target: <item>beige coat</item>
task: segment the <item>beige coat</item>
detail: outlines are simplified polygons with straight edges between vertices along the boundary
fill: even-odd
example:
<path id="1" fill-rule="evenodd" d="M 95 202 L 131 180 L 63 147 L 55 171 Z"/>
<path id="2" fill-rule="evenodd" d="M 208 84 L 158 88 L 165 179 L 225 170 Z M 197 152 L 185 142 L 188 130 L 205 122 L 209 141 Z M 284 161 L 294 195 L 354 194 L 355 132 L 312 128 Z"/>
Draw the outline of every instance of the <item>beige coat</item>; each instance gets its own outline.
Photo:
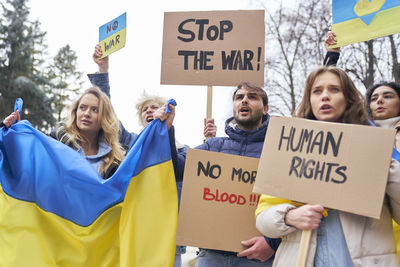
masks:
<path id="1" fill-rule="evenodd" d="M 383 206 L 380 220 L 339 211 L 339 215 L 344 235 L 348 246 L 349 252 L 355 267 L 383 266 L 387 267 L 398 266 L 395 243 L 392 226 L 392 218 L 400 223 L 400 163 L 396 161 L 392 160 L 386 191 L 386 195 Z M 295 207 L 290 204 L 280 204 L 263 211 L 257 216 L 256 225 L 258 230 L 266 236 L 273 238 L 283 236 L 282 242 L 278 248 L 273 266 L 278 266 L 287 267 L 296 266 L 297 257 L 301 235 L 301 231 L 284 223 L 284 219 L 287 211 Z M 316 248 L 316 230 L 313 230 L 310 247 L 307 259 L 306 267 L 312 267 Z"/>
<path id="2" fill-rule="evenodd" d="M 390 129 L 395 128 L 397 132 L 396 135 L 395 142 L 395 146 L 399 151 L 400 149 L 400 117 L 394 117 L 394 118 L 383 120 L 378 120 L 374 121 L 377 126 L 382 128 L 386 128 Z"/>

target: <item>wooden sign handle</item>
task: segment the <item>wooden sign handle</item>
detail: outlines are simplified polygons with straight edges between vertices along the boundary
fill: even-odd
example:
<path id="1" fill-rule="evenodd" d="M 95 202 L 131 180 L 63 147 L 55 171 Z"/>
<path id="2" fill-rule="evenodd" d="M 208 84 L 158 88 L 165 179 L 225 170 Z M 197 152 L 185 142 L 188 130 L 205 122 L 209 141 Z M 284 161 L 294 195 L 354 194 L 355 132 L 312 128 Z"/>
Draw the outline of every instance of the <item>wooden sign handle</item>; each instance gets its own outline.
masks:
<path id="1" fill-rule="evenodd" d="M 207 109 L 206 118 L 208 119 L 212 118 L 212 98 L 213 90 L 212 86 L 209 85 L 207 89 Z"/>
<path id="2" fill-rule="evenodd" d="M 302 232 L 300 244 L 297 261 L 296 263 L 296 267 L 305 267 L 308 253 L 310 243 L 312 232 L 312 230 L 303 230 Z"/>
<path id="3" fill-rule="evenodd" d="M 212 86 L 209 85 L 207 89 L 207 105 L 206 118 L 208 119 L 212 118 L 212 98 L 213 90 Z M 206 137 L 205 140 L 207 141 L 209 138 L 210 137 Z"/>

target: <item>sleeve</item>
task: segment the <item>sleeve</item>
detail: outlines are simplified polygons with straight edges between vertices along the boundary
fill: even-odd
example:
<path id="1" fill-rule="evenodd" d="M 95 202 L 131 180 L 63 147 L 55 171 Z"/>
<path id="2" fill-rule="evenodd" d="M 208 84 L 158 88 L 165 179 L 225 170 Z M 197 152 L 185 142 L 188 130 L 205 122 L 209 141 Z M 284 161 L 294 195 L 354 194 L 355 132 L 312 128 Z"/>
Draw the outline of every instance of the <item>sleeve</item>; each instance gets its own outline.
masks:
<path id="1" fill-rule="evenodd" d="M 285 220 L 286 213 L 290 210 L 303 205 L 303 203 L 288 200 L 266 195 L 262 195 L 258 204 L 256 211 L 256 228 L 265 236 L 272 238 L 276 238 L 287 235 L 297 230 L 298 229 L 292 226 L 286 225 Z M 325 209 L 322 214 L 326 217 L 328 214 L 327 210 Z"/>
<path id="2" fill-rule="evenodd" d="M 97 86 L 110 98 L 110 93 L 109 74 L 107 73 L 96 73 L 94 74 L 89 74 L 87 75 L 92 85 Z M 137 136 L 137 134 L 128 132 L 123 125 L 121 121 L 120 123 L 119 132 L 119 141 L 121 145 L 122 145 L 124 149 L 128 150 Z"/>
<path id="3" fill-rule="evenodd" d="M 65 124 L 62 122 L 58 122 L 55 127 L 52 128 L 50 133 L 49 134 L 50 137 L 56 140 L 60 141 L 61 136 L 65 134 L 66 132 L 65 128 Z M 57 131 L 59 131 L 59 133 L 57 136 Z"/>
<path id="4" fill-rule="evenodd" d="M 183 173 L 182 175 L 179 175 L 180 171 L 180 169 L 178 169 L 178 153 L 176 147 L 175 141 L 174 126 L 171 126 L 171 127 L 168 132 L 169 138 L 170 147 L 171 153 L 171 158 L 173 165 L 175 177 L 176 182 L 177 181 L 182 181 L 183 177 Z M 183 172 L 183 168 L 181 171 Z"/>
<path id="5" fill-rule="evenodd" d="M 185 163 L 186 159 L 186 155 L 187 149 L 185 149 L 178 151 L 177 152 L 174 132 L 174 128 L 173 125 L 169 131 L 169 138 L 171 150 L 171 155 L 173 163 L 176 181 L 183 181 Z M 208 142 L 206 142 L 194 148 L 196 149 L 209 150 L 209 146 Z"/>
<path id="6" fill-rule="evenodd" d="M 53 128 L 50 133 L 49 136 L 52 138 L 57 140 L 56 133 L 57 128 Z"/>
<path id="7" fill-rule="evenodd" d="M 96 73 L 94 74 L 89 74 L 87 75 L 90 81 L 93 86 L 97 86 L 110 98 L 111 98 L 110 93 L 109 74 L 107 73 Z"/>
<path id="8" fill-rule="evenodd" d="M 264 237 L 269 246 L 275 251 L 277 251 L 278 248 L 282 240 L 280 239 L 282 238 L 269 238 L 265 236 Z"/>
<path id="9" fill-rule="evenodd" d="M 287 212 L 292 209 L 297 208 L 294 205 L 286 203 L 287 204 L 280 204 L 267 209 L 258 214 L 256 218 L 256 228 L 265 236 L 272 238 L 279 238 L 280 236 L 284 236 L 289 234 L 297 230 L 297 228 L 290 226 L 285 224 L 285 217 Z"/>
<path id="10" fill-rule="evenodd" d="M 389 202 L 392 215 L 393 219 L 398 223 L 400 223 L 400 163 L 396 160 L 392 159 L 389 171 L 389 175 L 386 189 L 386 193 L 389 199 Z"/>
<path id="11" fill-rule="evenodd" d="M 128 132 L 124 127 L 121 121 L 118 123 L 120 124 L 119 129 L 119 141 L 121 145 L 122 145 L 124 149 L 129 150 L 129 149 L 138 135 L 137 134 L 132 132 L 133 133 Z"/>
<path id="12" fill-rule="evenodd" d="M 339 59 L 340 55 L 340 53 L 338 52 L 327 52 L 327 53 L 323 62 L 323 65 L 326 66 L 336 66 L 337 63 Z"/>
<path id="13" fill-rule="evenodd" d="M 186 149 L 185 149 L 178 151 L 176 147 L 176 142 L 175 137 L 174 126 L 172 126 L 169 131 L 169 139 L 171 152 L 171 156 L 173 164 L 175 176 L 176 181 L 179 182 L 183 181 L 185 163 L 186 159 Z"/>

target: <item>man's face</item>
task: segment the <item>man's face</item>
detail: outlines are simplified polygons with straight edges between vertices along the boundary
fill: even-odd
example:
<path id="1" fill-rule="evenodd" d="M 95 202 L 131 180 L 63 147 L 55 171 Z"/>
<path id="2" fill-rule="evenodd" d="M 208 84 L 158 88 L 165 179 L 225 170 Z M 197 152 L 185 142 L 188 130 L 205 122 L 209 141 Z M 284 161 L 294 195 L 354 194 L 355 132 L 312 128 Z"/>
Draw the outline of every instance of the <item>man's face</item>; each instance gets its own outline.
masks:
<path id="1" fill-rule="evenodd" d="M 242 88 L 236 91 L 233 103 L 233 111 L 235 120 L 239 128 L 245 130 L 253 130 L 259 128 L 262 124 L 262 117 L 267 114 L 268 110 L 268 104 L 264 108 L 262 97 L 258 95 L 256 91 L 245 89 L 247 88 Z"/>

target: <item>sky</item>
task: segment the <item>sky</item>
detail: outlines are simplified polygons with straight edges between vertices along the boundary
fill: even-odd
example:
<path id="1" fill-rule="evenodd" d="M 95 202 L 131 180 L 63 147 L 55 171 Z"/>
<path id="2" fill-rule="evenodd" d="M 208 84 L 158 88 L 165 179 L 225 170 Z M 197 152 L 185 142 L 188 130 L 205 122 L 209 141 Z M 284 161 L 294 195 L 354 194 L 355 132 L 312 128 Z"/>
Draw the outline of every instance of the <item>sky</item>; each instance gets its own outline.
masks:
<path id="1" fill-rule="evenodd" d="M 203 142 L 203 126 L 206 110 L 207 86 L 160 85 L 160 78 L 164 12 L 183 11 L 240 10 L 256 8 L 250 6 L 248 0 L 204 0 L 200 1 L 190 0 L 124 1 L 107 1 L 103 0 L 91 1 L 76 0 L 64 1 L 44 0 L 36 1 L 32 0 L 27 3 L 30 8 L 30 20 L 40 20 L 41 30 L 47 32 L 46 39 L 50 56 L 54 56 L 60 48 L 68 44 L 78 55 L 78 69 L 85 74 L 97 72 L 97 66 L 92 59 L 94 48 L 98 41 L 99 27 L 127 11 L 127 35 L 126 46 L 110 56 L 110 69 L 111 99 L 118 117 L 129 131 L 138 133 L 141 129 L 136 112 L 136 103 L 143 91 L 168 98 L 173 98 L 177 101 L 176 114 L 174 122 L 176 138 L 179 142 L 193 147 Z M 217 136 L 225 136 L 224 129 L 225 120 L 232 115 L 232 97 L 233 87 L 227 87 L 213 86 L 213 113 L 217 126 Z M 85 75 L 83 89 L 91 86 Z"/>

